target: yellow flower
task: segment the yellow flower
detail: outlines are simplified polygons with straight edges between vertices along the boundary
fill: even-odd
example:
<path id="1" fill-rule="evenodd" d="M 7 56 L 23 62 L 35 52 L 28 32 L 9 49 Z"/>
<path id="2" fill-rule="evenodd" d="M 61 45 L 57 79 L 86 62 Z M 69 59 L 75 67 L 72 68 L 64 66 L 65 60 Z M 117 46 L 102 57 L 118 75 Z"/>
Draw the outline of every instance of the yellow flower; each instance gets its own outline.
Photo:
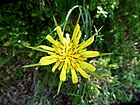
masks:
<path id="1" fill-rule="evenodd" d="M 38 47 L 48 51 L 49 56 L 42 57 L 39 62 L 40 65 L 49 65 L 55 63 L 52 69 L 52 71 L 53 73 L 56 69 L 61 70 L 60 77 L 60 81 L 65 81 L 66 79 L 66 74 L 70 72 L 71 72 L 72 77 L 72 81 L 73 83 L 77 83 L 78 82 L 78 78 L 76 73 L 79 72 L 84 78 L 88 78 L 91 76 L 84 71 L 87 70 L 94 72 L 96 68 L 91 64 L 86 62 L 87 58 L 91 58 L 94 57 L 99 56 L 99 52 L 97 51 L 87 51 L 86 48 L 88 46 L 94 41 L 94 36 L 91 37 L 87 40 L 79 44 L 79 41 L 82 34 L 80 30 L 80 28 L 79 24 L 76 24 L 73 34 L 70 40 L 69 34 L 66 34 L 66 39 L 63 35 L 63 33 L 59 25 L 56 27 L 56 31 L 59 37 L 59 42 L 58 40 L 54 40 L 51 35 L 47 35 L 46 39 L 52 43 L 53 44 L 52 47 L 50 47 L 45 45 L 41 45 Z"/>

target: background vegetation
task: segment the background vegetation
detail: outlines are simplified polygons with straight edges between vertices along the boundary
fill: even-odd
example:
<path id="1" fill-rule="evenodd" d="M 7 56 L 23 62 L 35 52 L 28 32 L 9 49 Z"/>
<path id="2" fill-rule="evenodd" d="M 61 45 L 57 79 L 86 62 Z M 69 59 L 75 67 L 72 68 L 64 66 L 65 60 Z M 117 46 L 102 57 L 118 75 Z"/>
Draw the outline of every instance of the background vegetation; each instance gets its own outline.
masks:
<path id="1" fill-rule="evenodd" d="M 138 0 L 4 0 L 0 2 L 0 105 L 79 105 L 90 105 L 94 104 L 101 105 L 114 105 L 124 103 L 135 102 L 140 100 L 140 39 L 140 1 Z M 102 30 L 97 34 L 95 41 L 88 49 L 97 50 L 102 53 L 115 53 L 112 55 L 99 57 L 95 60 L 89 59 L 89 61 L 93 61 L 97 68 L 96 72 L 102 76 L 113 80 L 113 82 L 109 83 L 95 77 L 91 77 L 89 81 L 80 77 L 80 82 L 77 84 L 72 84 L 71 80 L 67 80 L 67 82 L 63 83 L 60 94 L 54 98 L 55 93 L 56 94 L 59 81 L 59 73 L 51 73 L 51 66 L 44 67 L 22 68 L 24 65 L 38 62 L 40 58 L 45 54 L 32 50 L 25 47 L 25 45 L 37 46 L 41 44 L 51 44 L 45 40 L 45 36 L 53 31 L 55 26 L 53 21 L 52 14 L 56 17 L 58 24 L 62 24 L 64 22 L 69 10 L 76 5 L 82 5 L 82 15 L 80 20 L 80 24 L 82 27 L 83 35 L 86 34 L 87 36 L 83 36 L 82 41 L 94 34 L 96 30 L 103 26 Z M 66 28 L 66 32 L 71 32 L 75 24 L 77 18 L 79 14 L 78 8 L 71 13 L 68 24 L 69 24 Z M 53 34 L 55 38 L 57 34 Z"/>

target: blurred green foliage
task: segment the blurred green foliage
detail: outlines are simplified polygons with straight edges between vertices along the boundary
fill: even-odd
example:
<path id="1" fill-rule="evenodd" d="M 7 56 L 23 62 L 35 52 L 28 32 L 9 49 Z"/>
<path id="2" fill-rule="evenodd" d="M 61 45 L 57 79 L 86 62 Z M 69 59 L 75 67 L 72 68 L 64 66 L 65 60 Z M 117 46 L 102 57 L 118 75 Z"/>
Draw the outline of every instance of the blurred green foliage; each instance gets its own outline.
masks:
<path id="1" fill-rule="evenodd" d="M 137 101 L 140 97 L 138 94 L 140 93 L 140 50 L 140 28 L 139 30 L 140 24 L 140 1 L 138 0 L 68 0 L 24 0 L 14 1 L 6 0 L 7 2 L 0 3 L 0 104 L 3 104 L 7 102 L 30 105 L 34 105 L 38 104 L 45 105 L 71 104 L 76 105 L 88 105 L 92 104 L 107 105 L 111 105 L 123 103 L 127 103 L 133 101 Z M 76 85 L 71 83 L 71 79 L 67 82 L 63 83 L 61 92 L 59 96 L 53 98 L 57 91 L 57 85 L 60 81 L 55 79 L 60 77 L 59 76 L 58 72 L 54 74 L 51 71 L 51 66 L 47 67 L 33 68 L 22 68 L 24 65 L 33 63 L 38 62 L 39 58 L 45 54 L 40 52 L 34 51 L 25 47 L 25 45 L 37 46 L 41 44 L 51 44 L 45 40 L 46 35 L 52 33 L 55 26 L 53 20 L 52 15 L 56 16 L 56 19 L 60 25 L 64 22 L 68 12 L 75 5 L 82 5 L 82 14 L 80 22 L 83 33 L 83 41 L 85 37 L 84 34 L 87 34 L 87 37 L 94 34 L 96 30 L 103 26 L 100 32 L 96 36 L 94 44 L 88 48 L 92 50 L 97 50 L 102 53 L 115 53 L 112 55 L 100 57 L 94 60 L 90 59 L 97 67 L 96 73 L 100 74 L 102 76 L 107 78 L 112 79 L 113 83 L 108 83 L 95 77 L 91 77 L 89 81 L 80 77 L 80 82 Z M 79 10 L 75 9 L 70 15 L 68 24 L 70 27 L 66 26 L 66 32 L 70 32 L 74 25 L 79 14 Z M 16 90 L 15 96 L 11 93 Z M 57 34 L 52 34 L 54 38 Z M 14 99 L 20 100 L 15 102 Z M 10 96 L 13 97 L 10 101 Z M 16 98 L 20 96 L 20 99 Z M 11 95 L 9 96 L 7 94 Z"/>

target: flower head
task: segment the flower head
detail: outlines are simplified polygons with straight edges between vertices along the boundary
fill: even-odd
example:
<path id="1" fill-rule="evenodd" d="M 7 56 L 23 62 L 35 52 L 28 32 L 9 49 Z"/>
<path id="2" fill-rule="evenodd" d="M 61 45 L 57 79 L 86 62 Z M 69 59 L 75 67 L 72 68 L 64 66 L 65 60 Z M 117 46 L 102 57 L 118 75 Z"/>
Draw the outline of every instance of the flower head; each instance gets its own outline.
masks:
<path id="1" fill-rule="evenodd" d="M 55 63 L 52 69 L 52 71 L 53 73 L 56 69 L 61 70 L 60 77 L 60 81 L 65 81 L 66 79 L 66 74 L 70 72 L 71 72 L 72 77 L 72 81 L 73 83 L 77 83 L 78 82 L 78 78 L 76 73 L 79 72 L 84 78 L 88 78 L 91 76 L 84 71 L 87 70 L 94 72 L 96 68 L 91 64 L 86 62 L 87 58 L 91 58 L 94 57 L 99 56 L 99 52 L 97 51 L 87 51 L 86 48 L 88 46 L 94 41 L 94 36 L 91 37 L 87 40 L 79 44 L 79 41 L 82 34 L 80 30 L 80 28 L 79 24 L 76 24 L 73 34 L 71 38 L 70 39 L 69 34 L 66 34 L 66 38 L 64 38 L 63 33 L 59 25 L 56 27 L 56 31 L 59 37 L 59 42 L 58 40 L 54 40 L 52 36 L 51 35 L 47 35 L 46 39 L 50 42 L 52 43 L 52 47 L 50 47 L 45 45 L 41 45 L 38 47 L 48 51 L 49 56 L 45 56 L 40 59 L 39 64 L 42 65 L 49 65 Z"/>

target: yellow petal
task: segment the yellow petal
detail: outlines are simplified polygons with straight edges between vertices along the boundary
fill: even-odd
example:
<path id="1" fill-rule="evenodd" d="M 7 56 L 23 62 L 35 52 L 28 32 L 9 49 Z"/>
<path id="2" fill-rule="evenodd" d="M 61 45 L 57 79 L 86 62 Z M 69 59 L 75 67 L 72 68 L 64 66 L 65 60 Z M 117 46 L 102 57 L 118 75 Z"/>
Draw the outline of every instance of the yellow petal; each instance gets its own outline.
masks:
<path id="1" fill-rule="evenodd" d="M 92 71 L 92 72 L 96 70 L 96 69 L 92 64 L 82 61 L 79 62 L 79 63 L 82 68 L 85 69 Z"/>
<path id="2" fill-rule="evenodd" d="M 45 45 L 41 45 L 37 47 L 41 48 L 45 50 L 54 51 L 55 49 L 51 47 Z"/>
<path id="3" fill-rule="evenodd" d="M 49 42 L 50 41 L 56 48 L 58 46 L 56 42 L 52 37 L 53 36 L 47 35 L 46 38 Z"/>
<path id="4" fill-rule="evenodd" d="M 79 82 L 78 81 L 78 78 L 74 69 L 71 69 L 72 78 L 72 82 L 75 83 Z"/>
<path id="5" fill-rule="evenodd" d="M 59 48 L 64 49 L 65 47 L 59 42 L 61 41 L 55 40 L 57 45 L 56 49 L 57 48 Z M 55 46 L 54 45 L 54 47 L 55 47 Z"/>
<path id="6" fill-rule="evenodd" d="M 82 33 L 83 32 L 79 31 L 78 35 L 74 41 L 74 44 L 77 45 L 78 44 L 81 37 Z"/>
<path id="7" fill-rule="evenodd" d="M 76 66 L 75 69 L 80 72 L 81 75 L 85 78 L 89 78 L 91 76 L 87 74 L 80 66 Z"/>
<path id="8" fill-rule="evenodd" d="M 80 50 L 90 45 L 90 43 L 91 45 L 94 40 L 94 36 L 93 36 L 91 37 L 86 41 L 81 43 L 79 47 L 76 49 Z"/>
<path id="9" fill-rule="evenodd" d="M 74 27 L 74 31 L 72 37 L 72 41 L 76 39 L 74 38 L 76 38 L 79 31 L 80 31 L 80 27 L 79 24 L 76 24 L 75 29 Z"/>
<path id="10" fill-rule="evenodd" d="M 71 61 L 69 59 L 67 63 L 67 68 L 70 69 L 71 69 Z"/>
<path id="11" fill-rule="evenodd" d="M 82 57 L 89 58 L 95 57 L 99 56 L 99 52 L 97 51 L 85 51 L 87 52 L 83 52 L 81 55 Z"/>
<path id="12" fill-rule="evenodd" d="M 87 58 L 80 57 L 77 59 L 82 60 L 87 60 Z"/>
<path id="13" fill-rule="evenodd" d="M 77 47 L 77 49 L 75 48 L 73 52 L 73 54 L 77 53 L 81 56 L 82 53 L 86 51 L 87 51 L 87 49 L 83 49 L 79 50 Z"/>
<path id="14" fill-rule="evenodd" d="M 67 66 L 67 62 L 65 60 L 65 62 L 60 75 L 60 79 L 61 81 L 65 81 L 66 79 L 66 72 Z"/>
<path id="15" fill-rule="evenodd" d="M 60 40 L 64 45 L 65 43 L 63 36 L 63 33 L 59 25 L 58 27 L 57 25 L 56 30 Z"/>
<path id="16" fill-rule="evenodd" d="M 60 64 L 60 61 L 57 61 L 53 67 L 52 70 L 53 73 Z"/>
<path id="17" fill-rule="evenodd" d="M 58 60 L 55 58 L 50 57 L 52 56 L 44 56 L 46 57 L 42 57 L 39 62 L 41 66 L 42 65 L 49 65 L 56 62 Z"/>
<path id="18" fill-rule="evenodd" d="M 71 62 L 70 62 L 72 67 L 75 67 L 76 66 L 76 62 L 74 58 L 71 58 Z"/>
<path id="19" fill-rule="evenodd" d="M 59 71 L 63 66 L 65 64 L 62 62 L 61 62 L 58 68 Z"/>

